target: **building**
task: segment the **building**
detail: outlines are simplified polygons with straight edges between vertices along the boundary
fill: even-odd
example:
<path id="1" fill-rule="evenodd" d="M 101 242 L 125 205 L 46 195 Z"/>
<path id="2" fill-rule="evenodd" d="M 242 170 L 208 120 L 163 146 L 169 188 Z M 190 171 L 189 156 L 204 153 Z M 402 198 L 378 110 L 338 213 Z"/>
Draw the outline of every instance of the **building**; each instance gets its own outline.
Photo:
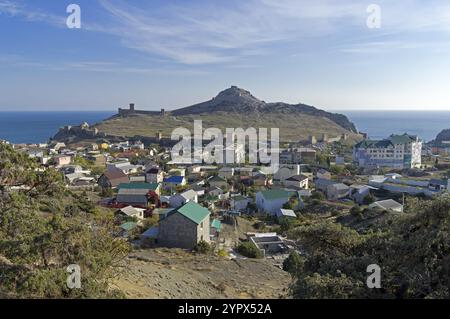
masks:
<path id="1" fill-rule="evenodd" d="M 210 214 L 209 210 L 194 202 L 189 202 L 181 207 L 168 213 L 166 217 L 159 222 L 158 244 L 162 246 L 188 249 L 192 249 L 201 241 L 209 242 L 210 234 Z"/>
<path id="2" fill-rule="evenodd" d="M 250 202 L 249 198 L 239 195 L 237 196 L 235 196 L 230 199 L 230 208 L 237 211 L 242 211 L 246 210 L 248 205 Z"/>
<path id="3" fill-rule="evenodd" d="M 302 174 L 298 174 L 300 175 L 295 175 L 288 178 L 284 181 L 284 185 L 287 187 L 294 187 L 302 189 L 308 189 L 309 187 L 309 181 L 308 177 Z"/>
<path id="4" fill-rule="evenodd" d="M 384 210 L 389 210 L 397 212 L 403 212 L 403 205 L 391 199 L 387 199 L 389 200 L 384 200 L 375 202 L 368 207 L 371 208 L 380 208 Z"/>
<path id="5" fill-rule="evenodd" d="M 188 202 L 194 201 L 192 202 L 198 203 L 198 195 L 196 191 L 192 190 L 189 190 L 182 193 L 174 195 L 170 197 L 170 206 L 176 208 L 180 207 Z"/>
<path id="6" fill-rule="evenodd" d="M 133 206 L 128 206 L 121 209 L 120 209 L 118 213 L 125 216 L 133 218 L 135 218 L 138 220 L 142 220 L 144 219 L 144 215 L 145 209 L 132 207 Z"/>
<path id="7" fill-rule="evenodd" d="M 119 184 L 128 183 L 129 183 L 129 177 L 124 173 L 120 170 L 117 169 L 107 170 L 104 174 L 102 174 L 98 180 L 98 185 L 102 187 L 103 188 L 116 188 Z"/>
<path id="8" fill-rule="evenodd" d="M 249 240 L 260 250 L 264 257 L 276 254 L 285 253 L 289 251 L 289 248 L 281 237 L 275 233 L 261 233 L 259 234 L 255 234 L 255 236 L 249 236 Z"/>
<path id="9" fill-rule="evenodd" d="M 219 176 L 214 176 L 208 179 L 208 181 L 209 185 L 212 187 L 226 188 L 228 185 L 227 181 L 226 179 Z"/>
<path id="10" fill-rule="evenodd" d="M 353 152 L 353 160 L 359 167 L 384 167 L 401 169 L 408 168 L 416 168 L 421 166 L 422 141 L 416 136 L 405 134 L 401 135 L 391 135 L 389 138 L 381 140 L 365 140 L 355 145 Z"/>
<path id="11" fill-rule="evenodd" d="M 259 211 L 267 214 L 274 215 L 278 212 L 277 211 L 283 207 L 283 205 L 289 202 L 290 198 L 295 195 L 295 192 L 288 191 L 281 189 L 273 189 L 269 190 L 261 191 L 256 194 L 256 205 Z"/>
<path id="12" fill-rule="evenodd" d="M 147 169 L 145 173 L 146 178 L 146 182 L 151 183 L 162 183 L 164 179 L 164 172 L 158 167 L 152 167 L 148 169 Z"/>
<path id="13" fill-rule="evenodd" d="M 56 166 L 59 167 L 70 164 L 72 160 L 72 157 L 69 155 L 57 155 L 52 158 L 53 161 Z"/>
<path id="14" fill-rule="evenodd" d="M 148 207 L 149 203 L 157 204 L 159 200 L 160 189 L 160 185 L 155 183 L 151 184 L 147 183 L 130 183 L 126 184 L 119 184 L 118 189 L 117 202 L 121 204 L 140 206 L 145 208 Z"/>
<path id="15" fill-rule="evenodd" d="M 167 178 L 166 177 L 163 181 L 164 187 L 166 189 L 173 189 L 177 187 L 178 186 L 182 186 L 186 185 L 186 178 L 183 176 L 171 176 Z"/>
<path id="16" fill-rule="evenodd" d="M 282 164 L 274 175 L 273 178 L 273 182 L 276 184 L 283 184 L 287 178 L 288 178 L 295 175 L 299 175 L 301 170 L 301 166 L 297 164 L 291 165 Z"/>

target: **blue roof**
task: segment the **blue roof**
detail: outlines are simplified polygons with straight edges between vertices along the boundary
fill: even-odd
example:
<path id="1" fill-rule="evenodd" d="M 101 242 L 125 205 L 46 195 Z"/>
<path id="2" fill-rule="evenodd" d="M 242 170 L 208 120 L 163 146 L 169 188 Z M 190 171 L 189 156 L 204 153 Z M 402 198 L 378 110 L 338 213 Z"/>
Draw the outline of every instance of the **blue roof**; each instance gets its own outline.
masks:
<path id="1" fill-rule="evenodd" d="M 181 183 L 183 182 L 184 176 L 172 176 L 164 179 L 164 183 Z"/>

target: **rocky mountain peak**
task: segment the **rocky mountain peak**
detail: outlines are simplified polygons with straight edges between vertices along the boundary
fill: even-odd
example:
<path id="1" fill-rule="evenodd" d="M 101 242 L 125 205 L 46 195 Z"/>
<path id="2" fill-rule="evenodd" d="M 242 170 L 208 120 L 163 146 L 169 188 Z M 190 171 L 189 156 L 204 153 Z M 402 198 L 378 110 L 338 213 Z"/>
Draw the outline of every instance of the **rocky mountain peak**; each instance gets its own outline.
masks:
<path id="1" fill-rule="evenodd" d="M 259 104 L 263 102 L 255 97 L 248 91 L 244 89 L 240 88 L 236 86 L 231 86 L 231 87 L 221 92 L 214 98 L 214 102 L 218 103 L 225 102 L 230 102 L 234 104 Z"/>

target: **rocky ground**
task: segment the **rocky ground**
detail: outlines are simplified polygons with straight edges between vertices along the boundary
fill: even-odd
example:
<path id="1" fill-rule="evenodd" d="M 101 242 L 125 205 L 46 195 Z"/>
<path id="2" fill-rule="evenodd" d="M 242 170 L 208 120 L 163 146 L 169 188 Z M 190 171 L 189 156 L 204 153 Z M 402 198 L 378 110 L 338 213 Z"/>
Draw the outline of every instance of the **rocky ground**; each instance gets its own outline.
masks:
<path id="1" fill-rule="evenodd" d="M 230 259 L 222 257 L 195 254 L 178 249 L 171 249 L 159 248 L 134 251 L 126 261 L 126 268 L 117 280 L 116 285 L 125 293 L 128 298 L 179 298 L 188 299 L 205 298 L 209 299 L 218 298 L 287 298 L 287 289 L 291 281 L 289 274 L 274 265 L 274 260 Z"/>

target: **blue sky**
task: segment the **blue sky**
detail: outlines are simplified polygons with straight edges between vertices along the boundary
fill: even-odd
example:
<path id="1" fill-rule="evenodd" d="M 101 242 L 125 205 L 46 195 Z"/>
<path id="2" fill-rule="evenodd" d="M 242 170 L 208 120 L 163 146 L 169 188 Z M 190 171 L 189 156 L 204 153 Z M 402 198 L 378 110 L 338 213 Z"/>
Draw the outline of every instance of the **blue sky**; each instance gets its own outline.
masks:
<path id="1" fill-rule="evenodd" d="M 132 102 L 145 109 L 171 109 L 192 104 L 209 99 L 220 91 L 232 85 L 243 87 L 264 101 L 302 102 L 329 110 L 391 110 L 395 109 L 450 110 L 450 3 L 446 1 L 415 1 L 411 0 L 385 1 L 354 1 L 248 0 L 244 1 L 136 0 L 131 1 L 117 0 L 0 0 L 0 110 L 111 110 Z M 81 29 L 66 28 L 66 8 L 71 2 L 81 6 Z M 367 28 L 367 7 L 375 2 L 381 8 L 381 28 L 373 29 Z"/>

